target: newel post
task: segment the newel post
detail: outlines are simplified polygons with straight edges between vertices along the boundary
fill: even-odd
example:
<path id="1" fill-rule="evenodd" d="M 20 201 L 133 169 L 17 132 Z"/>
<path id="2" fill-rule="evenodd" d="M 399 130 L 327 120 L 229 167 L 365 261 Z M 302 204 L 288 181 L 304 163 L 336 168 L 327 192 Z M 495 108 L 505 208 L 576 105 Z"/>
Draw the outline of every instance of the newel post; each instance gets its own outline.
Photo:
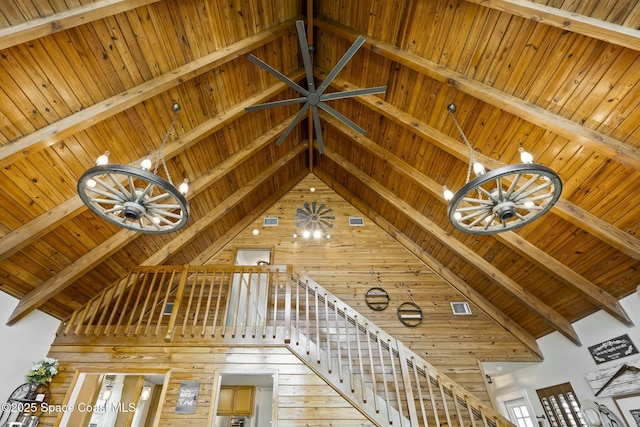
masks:
<path id="1" fill-rule="evenodd" d="M 170 317 L 169 322 L 165 336 L 165 341 L 169 342 L 173 340 L 175 330 L 175 326 L 177 319 L 178 314 L 180 310 L 180 305 L 188 277 L 189 265 L 184 265 L 182 275 L 177 289 L 175 298 Z"/>

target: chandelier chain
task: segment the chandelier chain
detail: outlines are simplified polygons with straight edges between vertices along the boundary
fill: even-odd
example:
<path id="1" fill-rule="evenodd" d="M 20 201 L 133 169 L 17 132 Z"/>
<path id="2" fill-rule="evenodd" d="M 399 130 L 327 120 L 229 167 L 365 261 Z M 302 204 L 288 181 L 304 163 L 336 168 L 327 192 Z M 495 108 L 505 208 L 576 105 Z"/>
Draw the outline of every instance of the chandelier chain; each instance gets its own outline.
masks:
<path id="1" fill-rule="evenodd" d="M 164 157 L 162 152 L 168 141 L 168 139 L 173 129 L 178 116 L 181 110 L 180 106 L 177 103 L 173 105 L 173 110 L 175 113 L 173 117 L 169 127 L 159 148 L 157 152 L 157 157 L 155 161 L 154 169 L 153 173 L 157 175 L 157 169 L 158 171 L 160 161 L 162 162 L 163 168 L 167 177 L 168 182 L 173 183 Z"/>
<path id="2" fill-rule="evenodd" d="M 475 162 L 475 155 L 474 150 L 463 131 L 454 114 L 451 108 L 447 110 L 450 117 L 451 115 L 452 120 L 464 142 L 468 148 L 470 153 L 470 158 L 466 178 L 466 182 L 467 184 L 470 180 L 472 167 Z"/>

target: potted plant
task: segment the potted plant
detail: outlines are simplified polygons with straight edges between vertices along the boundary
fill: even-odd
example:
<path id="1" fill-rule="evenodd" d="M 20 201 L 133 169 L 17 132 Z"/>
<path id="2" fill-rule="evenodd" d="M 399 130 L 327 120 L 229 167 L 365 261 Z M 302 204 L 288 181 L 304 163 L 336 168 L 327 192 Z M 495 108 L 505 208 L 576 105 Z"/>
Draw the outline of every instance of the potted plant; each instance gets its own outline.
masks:
<path id="1" fill-rule="evenodd" d="M 38 362 L 34 363 L 31 369 L 25 376 L 28 382 L 31 386 L 32 391 L 34 394 L 39 384 L 51 383 L 52 379 L 58 372 L 59 363 L 57 359 L 49 358 L 44 358 Z"/>

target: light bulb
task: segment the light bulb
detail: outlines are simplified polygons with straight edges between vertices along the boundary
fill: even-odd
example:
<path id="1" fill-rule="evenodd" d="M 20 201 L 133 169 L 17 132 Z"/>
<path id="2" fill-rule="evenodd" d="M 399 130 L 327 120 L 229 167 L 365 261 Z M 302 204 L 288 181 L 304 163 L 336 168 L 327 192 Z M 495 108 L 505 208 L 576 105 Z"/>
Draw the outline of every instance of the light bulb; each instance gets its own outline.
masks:
<path id="1" fill-rule="evenodd" d="M 326 237 L 327 239 L 331 239 L 331 235 L 329 234 L 327 234 Z"/>
<path id="2" fill-rule="evenodd" d="M 150 169 L 152 165 L 151 159 L 148 157 L 141 162 L 141 168 L 146 171 Z"/>
<path id="3" fill-rule="evenodd" d="M 444 197 L 446 201 L 451 201 L 454 196 L 453 192 L 450 190 L 445 186 L 444 187 Z"/>
<path id="4" fill-rule="evenodd" d="M 531 164 L 533 163 L 533 157 L 530 153 L 526 151 L 521 147 L 517 150 L 520 152 L 520 156 L 522 163 Z"/>
<path id="5" fill-rule="evenodd" d="M 94 188 L 96 185 L 97 184 L 95 180 L 94 179 L 90 179 L 88 180 L 87 181 L 86 186 L 90 188 Z"/>
<path id="6" fill-rule="evenodd" d="M 180 193 L 184 195 L 187 193 L 189 188 L 188 183 L 188 178 L 185 178 L 183 182 L 180 184 L 179 189 Z"/>
<path id="7" fill-rule="evenodd" d="M 530 209 L 534 207 L 535 206 L 534 202 L 530 201 L 526 201 L 524 204 L 524 207 Z"/>
<path id="8" fill-rule="evenodd" d="M 253 235 L 258 235 L 260 231 L 257 229 L 253 229 L 252 232 Z"/>
<path id="9" fill-rule="evenodd" d="M 485 173 L 485 169 L 483 165 L 481 163 L 477 162 L 473 162 L 473 169 L 476 175 L 477 176 L 482 175 Z"/>
<path id="10" fill-rule="evenodd" d="M 158 225 L 160 222 L 160 218 L 155 216 L 151 218 L 152 223 L 156 225 Z"/>
<path id="11" fill-rule="evenodd" d="M 303 237 L 308 239 L 311 235 L 310 231 L 308 230 L 304 230 L 302 236 L 303 234 Z"/>
<path id="12" fill-rule="evenodd" d="M 106 165 L 108 162 L 108 156 L 111 154 L 109 153 L 111 152 L 107 151 L 105 153 L 98 157 L 96 161 L 96 165 L 99 166 Z"/>
<path id="13" fill-rule="evenodd" d="M 151 388 L 149 385 L 145 385 L 142 390 L 140 397 L 141 400 L 148 400 L 150 396 L 151 392 Z"/>
<path id="14" fill-rule="evenodd" d="M 462 214 L 460 212 L 456 211 L 454 214 L 454 218 L 459 221 L 462 217 Z"/>
<path id="15" fill-rule="evenodd" d="M 317 239 L 321 237 L 322 234 L 320 230 L 315 230 L 313 233 L 313 237 Z"/>
<path id="16" fill-rule="evenodd" d="M 112 391 L 112 386 L 107 386 L 104 391 L 101 397 L 103 399 L 101 400 L 107 401 L 111 397 Z"/>
<path id="17" fill-rule="evenodd" d="M 294 232 L 292 236 L 293 238 L 297 238 L 298 236 L 298 234 Z"/>

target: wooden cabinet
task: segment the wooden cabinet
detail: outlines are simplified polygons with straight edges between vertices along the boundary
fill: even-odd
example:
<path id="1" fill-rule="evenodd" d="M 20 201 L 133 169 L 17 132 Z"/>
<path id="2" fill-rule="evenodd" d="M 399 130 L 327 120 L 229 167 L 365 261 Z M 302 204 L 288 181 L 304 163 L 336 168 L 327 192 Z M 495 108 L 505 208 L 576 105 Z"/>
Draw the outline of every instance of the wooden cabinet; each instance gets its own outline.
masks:
<path id="1" fill-rule="evenodd" d="M 255 386 L 221 386 L 218 398 L 218 406 L 217 415 L 221 416 L 226 415 L 242 415 L 249 416 L 253 415 L 255 392 Z"/>

